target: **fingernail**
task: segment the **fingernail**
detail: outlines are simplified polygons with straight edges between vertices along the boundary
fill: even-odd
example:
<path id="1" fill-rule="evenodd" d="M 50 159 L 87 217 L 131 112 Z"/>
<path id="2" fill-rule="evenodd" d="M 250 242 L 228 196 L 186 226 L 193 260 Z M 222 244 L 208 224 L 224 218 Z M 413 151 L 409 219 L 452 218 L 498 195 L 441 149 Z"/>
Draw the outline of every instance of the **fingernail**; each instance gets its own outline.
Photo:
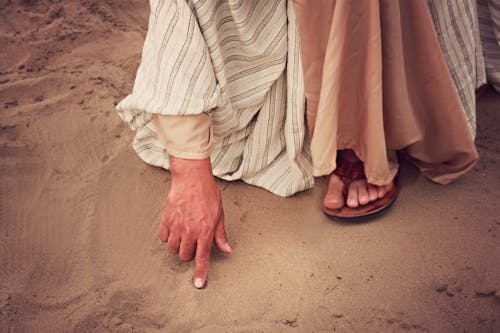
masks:
<path id="1" fill-rule="evenodd" d="M 196 278 L 194 282 L 195 287 L 199 289 L 201 289 L 202 288 L 204 284 L 202 279 L 200 278 Z"/>
<path id="2" fill-rule="evenodd" d="M 227 251 L 228 252 L 232 252 L 232 249 L 228 243 L 225 243 L 225 247 Z"/>

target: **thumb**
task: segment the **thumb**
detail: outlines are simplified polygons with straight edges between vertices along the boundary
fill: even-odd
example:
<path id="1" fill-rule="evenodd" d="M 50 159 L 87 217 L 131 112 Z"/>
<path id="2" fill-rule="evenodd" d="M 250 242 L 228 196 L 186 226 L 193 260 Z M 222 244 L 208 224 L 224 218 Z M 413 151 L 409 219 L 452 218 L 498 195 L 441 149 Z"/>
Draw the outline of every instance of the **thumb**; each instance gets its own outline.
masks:
<path id="1" fill-rule="evenodd" d="M 232 251 L 231 247 L 229 246 L 225 229 L 224 221 L 225 221 L 224 217 L 224 213 L 222 212 L 219 222 L 216 227 L 214 238 L 215 244 L 219 251 L 226 253 L 231 253 Z"/>

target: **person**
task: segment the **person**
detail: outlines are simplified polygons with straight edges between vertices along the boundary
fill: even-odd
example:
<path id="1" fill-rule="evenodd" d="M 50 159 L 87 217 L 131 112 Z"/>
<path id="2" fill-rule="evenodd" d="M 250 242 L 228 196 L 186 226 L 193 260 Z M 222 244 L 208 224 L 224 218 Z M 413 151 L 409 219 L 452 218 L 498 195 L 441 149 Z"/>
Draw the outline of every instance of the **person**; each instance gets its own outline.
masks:
<path id="1" fill-rule="evenodd" d="M 231 252 L 225 230 L 221 194 L 214 177 L 230 180 L 240 179 L 249 184 L 261 187 L 281 196 L 289 196 L 312 187 L 321 164 L 313 165 L 305 118 L 313 135 L 312 152 L 316 164 L 320 155 L 319 142 L 327 143 L 333 137 L 320 134 L 326 131 L 310 120 L 315 109 L 310 85 L 320 81 L 309 80 L 307 55 L 303 53 L 305 80 L 302 71 L 299 26 L 304 47 L 306 11 L 297 18 L 295 12 L 298 4 L 288 0 L 250 1 L 238 0 L 207 1 L 189 0 L 150 0 L 151 11 L 148 30 L 132 93 L 119 103 L 117 110 L 121 118 L 137 131 L 133 144 L 134 149 L 146 163 L 170 170 L 172 179 L 160 223 L 160 239 L 167 243 L 168 250 L 183 260 L 195 259 L 194 286 L 201 289 L 206 283 L 212 242 L 223 252 Z M 386 178 L 372 183 L 376 186 L 388 185 L 396 172 L 396 166 L 386 153 L 377 161 L 385 166 Z M 444 168 L 460 174 L 473 165 L 475 155 L 451 154 L 451 161 L 460 166 L 455 169 Z M 354 32 L 348 29 L 333 32 L 332 20 L 318 31 L 328 43 L 329 54 L 335 54 L 328 37 L 335 35 L 345 37 Z M 439 165 L 446 165 L 447 160 L 428 162 L 423 155 L 420 165 L 427 174 L 441 180 Z M 444 103 L 446 117 L 452 116 L 452 106 L 461 111 L 456 96 L 449 92 L 449 80 L 439 85 L 452 100 Z M 328 166 L 325 173 L 333 171 L 337 147 L 336 143 L 324 155 Z M 363 138 L 371 137 L 363 126 L 371 122 L 365 120 L 353 123 Z M 369 162 L 364 164 L 369 185 L 374 167 L 371 151 Z M 320 84 L 321 95 L 340 91 Z M 462 126 L 467 138 L 466 151 L 470 153 L 471 132 Z M 439 75 L 443 74 L 442 57 L 433 52 L 433 59 L 441 65 Z M 371 57 L 353 57 L 352 60 L 376 63 Z M 323 117 L 321 104 L 327 104 L 326 99 L 320 98 L 317 117 Z M 377 147 L 377 151 L 400 148 L 392 143 L 386 146 Z M 455 122 L 463 122 L 463 116 L 458 120 L 448 119 L 448 128 L 454 128 Z M 321 61 L 322 73 L 335 62 Z M 327 112 L 338 115 L 351 109 L 331 109 Z M 422 126 L 430 119 L 416 113 Z M 408 106 L 404 98 L 396 98 L 397 105 Z M 359 155 L 346 152 L 344 161 Z M 447 147 L 431 151 L 433 158 Z M 381 97 L 381 91 L 370 95 L 373 100 Z M 418 104 L 418 94 L 412 97 L 412 102 Z M 427 33 L 433 22 L 426 20 Z M 434 133 L 435 140 L 447 135 Z M 382 117 L 379 104 L 376 117 Z M 433 98 L 431 86 L 426 93 Z M 307 95 L 307 117 L 304 102 Z M 451 142 L 460 134 L 454 132 Z M 372 81 L 363 83 L 367 89 Z M 384 131 L 379 119 L 377 126 Z M 335 13 L 346 13 L 335 8 Z M 350 89 L 356 89 L 352 80 Z M 337 77 L 328 81 L 334 83 Z M 423 132 L 415 131 L 417 136 Z"/>
<path id="2" fill-rule="evenodd" d="M 291 1 L 281 0 L 258 1 L 230 0 L 216 1 L 150 0 L 151 11 L 148 30 L 132 93 L 117 105 L 118 115 L 137 132 L 133 144 L 134 149 L 146 163 L 170 170 L 172 179 L 160 224 L 160 238 L 167 243 L 168 250 L 183 260 L 195 259 L 194 286 L 201 289 L 206 283 L 212 241 L 223 252 L 231 252 L 226 237 L 222 201 L 214 176 L 230 181 L 238 179 L 285 197 L 312 187 L 314 182 L 309 146 L 306 141 L 304 93 L 297 25 Z"/>

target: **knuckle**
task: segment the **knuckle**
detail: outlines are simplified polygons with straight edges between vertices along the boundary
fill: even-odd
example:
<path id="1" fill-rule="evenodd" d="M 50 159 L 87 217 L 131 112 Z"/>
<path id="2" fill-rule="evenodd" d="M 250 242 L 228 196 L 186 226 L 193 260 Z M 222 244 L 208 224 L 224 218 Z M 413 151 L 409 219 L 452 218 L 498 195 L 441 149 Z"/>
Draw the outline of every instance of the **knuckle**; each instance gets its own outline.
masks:
<path id="1" fill-rule="evenodd" d="M 197 233 L 197 227 L 190 224 L 185 224 L 183 228 L 184 235 L 185 234 L 190 236 L 192 235 L 196 235 Z"/>
<path id="2" fill-rule="evenodd" d="M 200 238 L 207 239 L 212 238 L 210 237 L 213 233 L 214 229 L 211 225 L 205 224 L 204 225 L 200 227 L 200 236 L 203 236 Z"/>
<path id="3" fill-rule="evenodd" d="M 210 258 L 210 253 L 209 249 L 203 249 L 202 248 L 201 253 L 198 254 L 197 259 L 196 261 L 201 264 L 208 263 Z"/>
<path id="4" fill-rule="evenodd" d="M 204 268 L 208 267 L 209 262 L 208 258 L 201 258 L 201 257 L 197 259 L 197 266 L 200 268 Z"/>
<path id="5" fill-rule="evenodd" d="M 193 231 L 191 226 L 187 225 L 183 225 L 183 234 L 186 235 L 191 235 Z"/>

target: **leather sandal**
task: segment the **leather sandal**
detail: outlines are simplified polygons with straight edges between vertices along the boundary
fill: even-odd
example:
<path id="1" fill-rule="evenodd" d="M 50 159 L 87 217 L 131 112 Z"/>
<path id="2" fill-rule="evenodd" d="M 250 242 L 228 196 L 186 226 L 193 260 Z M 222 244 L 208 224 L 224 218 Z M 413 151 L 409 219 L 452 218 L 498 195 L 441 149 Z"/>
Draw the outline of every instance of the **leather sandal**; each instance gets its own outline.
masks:
<path id="1" fill-rule="evenodd" d="M 345 203 L 343 207 L 339 209 L 331 209 L 323 206 L 323 211 L 328 217 L 340 219 L 354 219 L 372 216 L 380 213 L 390 207 L 395 200 L 399 192 L 399 184 L 398 180 L 399 172 L 394 178 L 392 188 L 381 198 L 371 202 L 365 205 L 361 205 L 355 208 L 351 208 Z M 356 180 L 366 179 L 363 163 L 359 160 L 354 162 L 339 158 L 340 153 L 337 157 L 337 167 L 333 174 L 337 175 L 344 184 L 343 193 L 346 202 L 347 193 L 350 183 Z"/>

